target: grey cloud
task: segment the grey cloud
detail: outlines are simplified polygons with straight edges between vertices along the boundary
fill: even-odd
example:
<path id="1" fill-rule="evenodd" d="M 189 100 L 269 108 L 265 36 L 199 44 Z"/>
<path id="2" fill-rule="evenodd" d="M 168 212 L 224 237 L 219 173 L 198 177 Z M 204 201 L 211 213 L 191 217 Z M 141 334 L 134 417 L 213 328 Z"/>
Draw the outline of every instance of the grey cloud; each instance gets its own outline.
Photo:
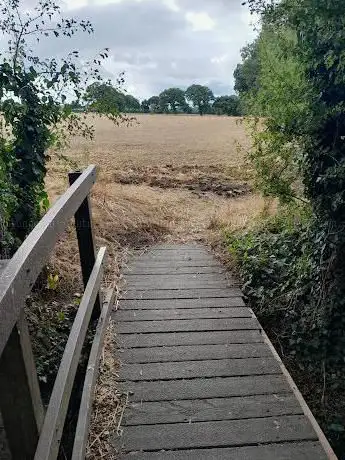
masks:
<path id="1" fill-rule="evenodd" d="M 128 88 L 141 98 L 156 94 L 168 86 L 179 86 L 183 88 L 195 82 L 210 85 L 216 94 L 231 93 L 233 85 L 233 71 L 240 58 L 239 50 L 251 37 L 251 30 L 245 15 L 245 10 L 241 5 L 240 0 L 175 0 L 181 10 L 175 11 L 167 7 L 162 0 L 146 0 L 139 2 L 135 0 L 125 0 L 121 2 L 102 6 L 94 4 L 70 11 L 70 15 L 91 20 L 96 32 L 90 36 L 79 33 L 71 39 L 52 39 L 41 42 L 39 51 L 46 56 L 59 56 L 73 49 L 79 49 L 82 55 L 90 57 L 106 46 L 111 49 L 111 60 L 105 67 L 116 76 L 121 71 L 125 71 Z M 186 12 L 207 13 L 215 23 L 215 29 L 204 31 L 193 31 L 192 25 L 186 19 Z"/>

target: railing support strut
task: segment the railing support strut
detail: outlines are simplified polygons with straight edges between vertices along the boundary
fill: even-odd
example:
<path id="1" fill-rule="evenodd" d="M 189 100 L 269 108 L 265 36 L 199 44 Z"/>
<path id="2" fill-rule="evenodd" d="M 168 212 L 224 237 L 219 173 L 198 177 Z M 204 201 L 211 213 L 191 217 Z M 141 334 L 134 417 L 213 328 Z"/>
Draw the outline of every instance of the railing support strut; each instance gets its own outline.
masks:
<path id="1" fill-rule="evenodd" d="M 91 210 L 89 199 L 89 194 L 83 201 L 75 214 L 75 224 L 77 236 L 79 251 L 84 288 L 86 287 L 96 259 L 95 252 L 95 245 L 93 233 L 93 228 Z M 95 303 L 92 315 L 92 319 L 96 319 L 100 316 L 102 300 L 99 293 L 95 302 Z M 69 173 L 69 182 L 71 186 L 79 178 L 82 173 L 78 171 Z"/>

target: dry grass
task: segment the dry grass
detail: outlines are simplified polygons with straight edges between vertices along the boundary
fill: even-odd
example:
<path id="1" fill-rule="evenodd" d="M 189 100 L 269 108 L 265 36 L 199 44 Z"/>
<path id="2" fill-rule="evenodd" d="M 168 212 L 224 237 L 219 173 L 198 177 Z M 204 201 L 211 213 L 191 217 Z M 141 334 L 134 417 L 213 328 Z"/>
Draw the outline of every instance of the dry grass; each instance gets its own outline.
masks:
<path id="1" fill-rule="evenodd" d="M 96 138 L 93 142 L 80 138 L 73 139 L 70 148 L 64 153 L 81 167 L 94 162 L 100 169 L 99 179 L 92 194 L 97 232 L 100 237 L 120 247 L 149 244 L 160 238 L 171 240 L 178 239 L 207 239 L 209 230 L 215 230 L 215 222 L 232 227 L 242 226 L 260 212 L 263 206 L 262 199 L 250 193 L 247 180 L 251 178 L 251 170 L 245 160 L 243 149 L 239 149 L 237 143 L 247 148 L 248 144 L 244 128 L 237 118 L 209 116 L 202 117 L 194 116 L 138 115 L 137 122 L 130 127 L 117 127 L 106 120 L 96 120 Z M 47 180 L 48 190 L 52 200 L 67 187 L 67 173 L 71 166 L 61 162 L 52 161 Z M 228 199 L 240 195 L 236 200 Z"/>
<path id="2" fill-rule="evenodd" d="M 178 165 L 185 164 L 236 166 L 244 163 L 243 153 L 237 151 L 237 142 L 247 147 L 248 141 L 240 118 L 235 118 L 212 116 L 201 117 L 197 116 L 151 115 L 136 115 L 137 121 L 129 129 L 125 126 L 115 127 L 110 121 L 100 120 L 96 123 L 96 136 L 94 144 L 90 144 L 82 139 L 74 139 L 70 147 L 74 157 L 83 158 L 87 161 L 98 161 L 101 157 L 103 166 L 110 166 L 112 171 L 127 165 L 146 166 L 172 164 Z"/>
<path id="3" fill-rule="evenodd" d="M 248 144 L 244 129 L 238 119 L 209 116 L 161 116 L 143 115 L 138 117 L 138 123 L 128 128 L 123 126 L 116 127 L 107 121 L 96 120 L 96 138 L 93 142 L 78 138 L 73 139 L 71 146 L 64 154 L 81 167 L 94 162 L 100 167 L 99 178 L 92 192 L 92 202 L 97 243 L 108 245 L 110 255 L 106 282 L 109 284 L 119 280 L 121 268 L 126 260 L 127 253 L 134 248 L 148 246 L 158 241 L 183 241 L 198 240 L 217 247 L 223 231 L 248 227 L 260 214 L 265 207 L 264 199 L 250 191 L 251 172 L 242 150 L 237 147 L 238 143 L 246 148 Z M 112 352 L 114 345 L 109 333 L 96 394 L 88 452 L 88 459 L 113 458 L 108 435 L 117 428 L 123 397 L 114 390 L 116 366 Z M 57 247 L 53 263 L 63 279 L 71 284 L 71 293 L 80 285 L 79 263 L 73 235 L 70 230 L 63 237 Z M 66 163 L 52 159 L 47 178 L 47 188 L 52 201 L 67 187 L 67 173 L 70 168 Z"/>
<path id="4" fill-rule="evenodd" d="M 116 456 L 109 441 L 109 438 L 114 430 L 119 431 L 122 418 L 128 399 L 128 395 L 122 394 L 117 390 L 116 385 L 118 363 L 115 358 L 113 351 L 116 345 L 115 340 L 114 323 L 111 321 L 108 327 L 103 352 L 101 357 L 99 375 L 95 396 L 94 410 L 91 422 L 91 436 L 87 447 L 86 454 L 86 459 L 98 459 L 105 458 L 108 460 L 115 460 Z"/>

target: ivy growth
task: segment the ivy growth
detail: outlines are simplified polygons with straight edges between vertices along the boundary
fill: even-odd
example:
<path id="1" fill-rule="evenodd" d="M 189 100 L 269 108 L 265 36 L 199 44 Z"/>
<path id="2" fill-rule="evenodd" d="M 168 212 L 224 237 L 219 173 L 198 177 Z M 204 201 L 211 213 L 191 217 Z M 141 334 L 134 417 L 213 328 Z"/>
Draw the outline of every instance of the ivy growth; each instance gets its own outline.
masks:
<path id="1" fill-rule="evenodd" d="M 1 54 L 0 75 L 0 94 L 3 129 L 0 138 L 0 184 L 10 200 L 0 199 L 2 238 L 0 250 L 2 257 L 9 257 L 39 220 L 42 208 L 45 209 L 49 203 L 44 188 L 46 165 L 49 158 L 48 149 L 66 142 L 69 135 L 79 134 L 92 138 L 93 134 L 93 127 L 84 116 L 75 114 L 66 103 L 69 99 L 82 100 L 87 86 L 92 82 L 102 80 L 100 62 L 108 57 L 108 50 L 103 51 L 89 62 L 82 64 L 78 51 L 73 51 L 64 58 L 43 58 L 35 51 L 36 43 L 41 40 L 70 38 L 78 31 L 89 34 L 93 32 L 92 24 L 87 21 L 64 17 L 58 4 L 52 0 L 39 0 L 34 9 L 27 10 L 21 0 L 5 0 L 0 10 L 0 29 L 7 42 L 7 49 Z M 113 111 L 107 116 L 118 123 L 120 115 Z"/>

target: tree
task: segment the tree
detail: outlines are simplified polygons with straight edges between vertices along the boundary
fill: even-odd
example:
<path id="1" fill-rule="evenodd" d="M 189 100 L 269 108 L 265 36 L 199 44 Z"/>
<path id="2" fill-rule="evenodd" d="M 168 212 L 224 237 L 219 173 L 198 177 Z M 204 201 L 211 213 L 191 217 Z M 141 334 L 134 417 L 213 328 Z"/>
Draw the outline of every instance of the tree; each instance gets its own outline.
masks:
<path id="1" fill-rule="evenodd" d="M 92 137 L 94 128 L 70 109 L 65 100 L 73 95 L 79 102 L 88 81 L 101 80 L 99 66 L 107 54 L 106 50 L 90 62 L 82 64 L 76 50 L 69 53 L 65 59 L 48 58 L 44 59 L 36 55 L 32 45 L 32 39 L 38 40 L 50 38 L 71 37 L 78 31 L 93 33 L 92 23 L 86 21 L 63 17 L 60 7 L 54 0 L 39 1 L 35 8 L 28 9 L 18 0 L 9 0 L 3 2 L 0 11 L 0 29 L 8 46 L 2 56 L 0 67 L 0 92 L 3 133 L 0 137 L 0 157 L 6 171 L 6 179 L 0 176 L 1 186 L 12 195 L 11 204 L 4 207 L 0 204 L 2 233 L 10 233 L 13 238 L 10 247 L 5 247 L 0 242 L 0 251 L 5 252 L 8 258 L 23 240 L 40 218 L 41 210 L 48 206 L 48 199 L 43 187 L 48 157 L 47 149 L 61 140 L 61 136 L 79 134 Z M 117 114 L 111 114 L 112 120 L 117 121 Z"/>
<path id="2" fill-rule="evenodd" d="M 126 107 L 126 96 L 115 88 L 110 81 L 108 82 L 95 82 L 88 86 L 84 97 L 86 102 L 88 103 L 90 109 L 99 113 L 110 113 L 117 114 L 125 111 Z"/>
<path id="3" fill-rule="evenodd" d="M 141 102 L 141 111 L 144 113 L 149 113 L 150 111 L 150 105 L 148 100 L 146 99 Z"/>
<path id="4" fill-rule="evenodd" d="M 185 96 L 185 92 L 179 88 L 170 88 L 163 91 L 159 96 L 160 107 L 163 112 L 170 112 L 177 113 L 177 111 L 183 111 L 186 104 Z"/>
<path id="5" fill-rule="evenodd" d="M 241 114 L 240 104 L 240 100 L 238 96 L 234 95 L 229 95 L 231 96 L 221 96 L 215 99 L 214 103 L 213 104 L 213 108 L 217 114 L 221 115 L 236 116 L 240 116 Z"/>
<path id="6" fill-rule="evenodd" d="M 125 109 L 124 111 L 128 113 L 135 113 L 140 112 L 141 105 L 140 104 L 139 100 L 137 99 L 133 96 L 129 94 L 124 96 Z"/>
<path id="7" fill-rule="evenodd" d="M 84 112 L 86 109 L 85 104 L 82 103 L 82 101 L 75 100 L 68 104 L 66 104 L 66 105 L 68 109 L 69 109 L 73 112 Z"/>
<path id="8" fill-rule="evenodd" d="M 208 87 L 200 85 L 194 84 L 189 87 L 186 91 L 186 98 L 191 101 L 193 105 L 198 111 L 201 116 L 206 113 L 210 108 L 210 104 L 213 99 L 214 101 L 214 96 L 212 92 Z"/>
<path id="9" fill-rule="evenodd" d="M 238 64 L 234 72 L 235 85 L 234 86 L 235 91 L 241 95 L 250 91 L 258 91 L 259 59 L 258 42 L 256 39 L 254 42 L 244 47 L 241 51 L 242 63 Z"/>
<path id="10" fill-rule="evenodd" d="M 161 111 L 160 99 L 159 96 L 153 96 L 148 99 L 149 108 L 150 112 L 157 113 L 161 113 L 162 109 Z"/>

